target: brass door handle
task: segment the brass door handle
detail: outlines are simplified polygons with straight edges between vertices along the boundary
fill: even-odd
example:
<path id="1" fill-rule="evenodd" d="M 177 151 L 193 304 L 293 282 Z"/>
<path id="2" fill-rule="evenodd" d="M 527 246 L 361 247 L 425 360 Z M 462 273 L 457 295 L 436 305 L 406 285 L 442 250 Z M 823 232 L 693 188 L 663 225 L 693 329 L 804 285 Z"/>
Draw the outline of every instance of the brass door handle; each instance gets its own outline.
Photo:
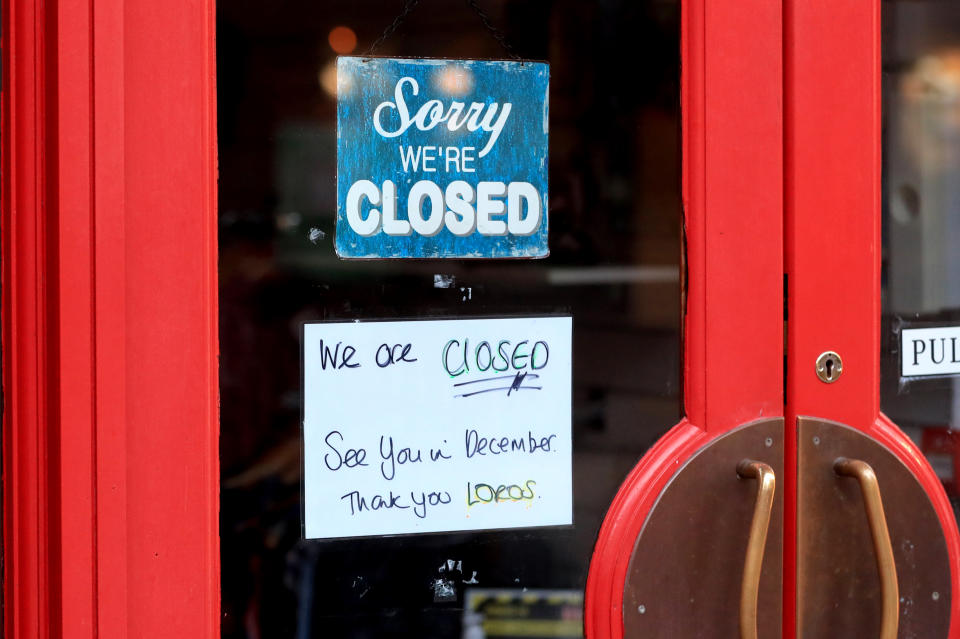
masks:
<path id="1" fill-rule="evenodd" d="M 898 631 L 899 611 L 899 598 L 896 568 L 877 477 L 870 465 L 864 461 L 840 458 L 834 462 L 834 469 L 837 474 L 856 478 L 860 486 L 874 547 L 881 584 L 881 624 L 880 639 L 895 639 Z"/>
<path id="2" fill-rule="evenodd" d="M 737 472 L 741 477 L 758 479 L 757 498 L 751 523 L 741 586 L 740 609 L 740 619 L 739 626 L 741 639 L 757 639 L 758 599 L 762 564 L 773 503 L 776 481 L 774 472 L 770 466 L 762 462 L 746 459 L 737 464 Z"/>

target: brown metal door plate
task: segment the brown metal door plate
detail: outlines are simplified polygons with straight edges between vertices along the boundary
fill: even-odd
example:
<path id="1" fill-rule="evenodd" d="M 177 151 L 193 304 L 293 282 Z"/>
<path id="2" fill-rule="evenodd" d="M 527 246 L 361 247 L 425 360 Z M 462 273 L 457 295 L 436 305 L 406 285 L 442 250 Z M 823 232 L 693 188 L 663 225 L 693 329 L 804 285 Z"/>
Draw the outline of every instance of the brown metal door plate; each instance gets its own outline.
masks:
<path id="1" fill-rule="evenodd" d="M 899 605 L 898 638 L 945 639 L 949 630 L 951 592 L 948 554 L 944 535 L 935 511 L 923 487 L 905 465 L 883 445 L 863 433 L 838 423 L 803 416 L 798 419 L 797 639 L 881 638 L 883 545 L 871 536 L 872 514 L 858 481 L 841 473 L 852 459 L 867 465 L 876 476 L 895 566 Z"/>
<path id="2" fill-rule="evenodd" d="M 720 437 L 702 448 L 680 468 L 662 492 L 635 543 L 625 587 L 623 616 L 625 637 L 667 637 L 673 639 L 729 639 L 740 635 L 741 597 L 745 567 L 748 574 L 759 559 L 748 551 L 750 537 L 756 538 L 755 514 L 769 507 L 769 525 L 759 573 L 759 589 L 754 586 L 756 625 L 760 639 L 781 637 L 783 490 L 783 418 L 755 421 Z M 754 477 L 738 475 L 738 464 L 750 459 L 770 467 L 776 479 L 772 508 L 764 499 L 762 487 L 758 492 L 759 472 Z"/>

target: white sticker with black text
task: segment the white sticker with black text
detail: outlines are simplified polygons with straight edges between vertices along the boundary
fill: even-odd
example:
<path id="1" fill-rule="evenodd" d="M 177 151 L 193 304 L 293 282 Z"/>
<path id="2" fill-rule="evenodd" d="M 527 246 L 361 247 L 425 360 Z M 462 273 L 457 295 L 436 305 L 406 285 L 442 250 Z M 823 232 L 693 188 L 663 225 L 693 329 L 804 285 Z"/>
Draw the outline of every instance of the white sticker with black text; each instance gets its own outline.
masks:
<path id="1" fill-rule="evenodd" d="M 901 330 L 901 376 L 906 377 L 960 374 L 960 325 L 950 327 L 940 327 L 905 329 Z"/>

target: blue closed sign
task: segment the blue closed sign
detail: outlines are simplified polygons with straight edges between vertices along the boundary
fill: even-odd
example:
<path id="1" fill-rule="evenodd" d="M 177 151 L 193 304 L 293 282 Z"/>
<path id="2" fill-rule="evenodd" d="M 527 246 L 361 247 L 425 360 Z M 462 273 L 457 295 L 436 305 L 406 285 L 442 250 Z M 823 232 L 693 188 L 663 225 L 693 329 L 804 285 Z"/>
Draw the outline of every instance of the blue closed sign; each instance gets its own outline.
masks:
<path id="1" fill-rule="evenodd" d="M 549 64 L 535 62 L 339 57 L 338 62 L 338 178 L 336 248 L 342 258 L 530 258 L 548 256 L 548 175 Z"/>

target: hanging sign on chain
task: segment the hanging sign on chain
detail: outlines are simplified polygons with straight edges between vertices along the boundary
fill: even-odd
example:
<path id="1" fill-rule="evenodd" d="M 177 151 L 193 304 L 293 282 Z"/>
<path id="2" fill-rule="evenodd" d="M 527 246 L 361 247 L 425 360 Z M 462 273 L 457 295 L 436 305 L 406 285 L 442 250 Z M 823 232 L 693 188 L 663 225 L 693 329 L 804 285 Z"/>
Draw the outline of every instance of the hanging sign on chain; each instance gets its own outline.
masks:
<path id="1" fill-rule="evenodd" d="M 549 64 L 536 62 L 506 61 L 371 58 L 338 57 L 338 176 L 336 250 L 341 258 L 532 258 L 548 256 L 548 160 Z"/>

